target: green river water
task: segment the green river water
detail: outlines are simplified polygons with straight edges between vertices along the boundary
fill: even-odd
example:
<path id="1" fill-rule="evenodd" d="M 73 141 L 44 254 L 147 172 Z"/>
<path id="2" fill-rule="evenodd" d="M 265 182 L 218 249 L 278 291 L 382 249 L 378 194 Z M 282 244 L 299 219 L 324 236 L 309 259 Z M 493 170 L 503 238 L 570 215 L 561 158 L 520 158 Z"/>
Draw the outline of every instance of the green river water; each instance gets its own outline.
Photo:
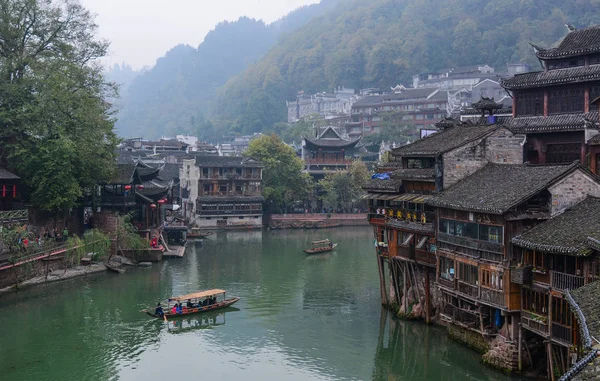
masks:
<path id="1" fill-rule="evenodd" d="M 371 227 L 313 230 L 246 232 L 224 232 L 213 235 L 200 246 L 190 242 L 184 259 L 168 259 L 149 268 L 130 268 L 123 274 L 103 273 L 33 288 L 0 298 L 0 380 L 143 380 L 196 379 L 228 380 L 508 380 L 506 376 L 481 366 L 475 353 L 449 339 L 442 328 L 393 319 L 381 308 Z M 168 324 L 139 312 L 154 305 L 158 299 L 208 288 L 221 288 L 242 299 L 226 312 L 170 320 Z M 307 256 L 301 251 L 310 240 L 329 238 L 340 244 L 333 253 Z"/>

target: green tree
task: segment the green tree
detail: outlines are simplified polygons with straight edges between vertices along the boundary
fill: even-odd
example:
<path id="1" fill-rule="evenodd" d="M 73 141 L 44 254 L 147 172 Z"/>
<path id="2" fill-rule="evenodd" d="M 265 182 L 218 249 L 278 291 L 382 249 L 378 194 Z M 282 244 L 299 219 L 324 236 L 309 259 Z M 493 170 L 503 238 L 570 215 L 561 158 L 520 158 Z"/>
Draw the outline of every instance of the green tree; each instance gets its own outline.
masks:
<path id="1" fill-rule="evenodd" d="M 262 163 L 264 167 L 263 172 L 263 194 L 267 205 L 270 211 L 281 210 L 291 203 L 298 201 L 303 201 L 309 197 L 312 192 L 312 186 L 310 176 L 302 172 L 303 166 L 302 160 L 298 158 L 293 148 L 287 145 L 275 134 L 264 135 L 251 141 L 247 150 L 244 155 Z"/>
<path id="2" fill-rule="evenodd" d="M 114 151 L 117 141 L 114 133 L 111 106 L 106 100 L 117 95 L 115 87 L 106 81 L 96 60 L 106 54 L 108 43 L 95 38 L 94 34 L 97 28 L 90 13 L 75 0 L 0 0 L 0 118 L 3 124 L 0 133 L 0 159 L 19 175 L 30 189 L 31 202 L 39 208 L 55 212 L 63 211 L 74 206 L 85 190 L 112 175 L 115 166 Z"/>
<path id="3" fill-rule="evenodd" d="M 324 203 L 326 207 L 330 207 L 334 209 L 343 209 L 347 210 L 351 208 L 353 202 L 355 197 L 355 192 L 352 178 L 348 172 L 342 171 L 334 171 L 326 174 L 324 178 L 318 182 L 322 192 L 320 198 Z"/>

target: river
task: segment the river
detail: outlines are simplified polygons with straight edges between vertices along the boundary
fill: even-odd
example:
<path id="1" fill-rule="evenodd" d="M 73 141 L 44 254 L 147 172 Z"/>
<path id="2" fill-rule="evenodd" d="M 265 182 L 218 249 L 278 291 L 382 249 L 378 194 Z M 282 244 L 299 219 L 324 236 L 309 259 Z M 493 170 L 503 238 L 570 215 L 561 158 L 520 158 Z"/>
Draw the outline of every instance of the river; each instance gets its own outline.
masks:
<path id="1" fill-rule="evenodd" d="M 0 298 L 0 380 L 10 380 L 162 380 L 178 378 L 224 380 L 509 380 L 506 376 L 481 366 L 475 353 L 449 339 L 442 328 L 394 319 L 381 309 L 371 227 L 311 230 L 217 233 L 199 245 L 190 242 L 184 259 L 170 259 L 146 268 L 130 268 L 123 274 L 104 273 L 33 288 Z M 164 321 L 151 318 L 139 311 L 167 297 L 207 288 L 221 288 L 242 299 L 226 312 Z M 328 237 L 339 244 L 334 253 L 306 256 L 302 251 L 309 241 Z"/>

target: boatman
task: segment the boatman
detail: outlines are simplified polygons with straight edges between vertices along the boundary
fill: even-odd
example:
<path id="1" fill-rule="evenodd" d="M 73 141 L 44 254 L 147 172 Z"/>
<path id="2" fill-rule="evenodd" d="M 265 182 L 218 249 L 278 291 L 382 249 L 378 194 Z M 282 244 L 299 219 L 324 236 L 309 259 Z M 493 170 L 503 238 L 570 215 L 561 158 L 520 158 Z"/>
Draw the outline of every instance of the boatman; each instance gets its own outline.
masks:
<path id="1" fill-rule="evenodd" d="M 155 315 L 158 316 L 162 317 L 164 314 L 164 312 L 160 303 L 158 303 L 156 308 L 155 311 Z"/>

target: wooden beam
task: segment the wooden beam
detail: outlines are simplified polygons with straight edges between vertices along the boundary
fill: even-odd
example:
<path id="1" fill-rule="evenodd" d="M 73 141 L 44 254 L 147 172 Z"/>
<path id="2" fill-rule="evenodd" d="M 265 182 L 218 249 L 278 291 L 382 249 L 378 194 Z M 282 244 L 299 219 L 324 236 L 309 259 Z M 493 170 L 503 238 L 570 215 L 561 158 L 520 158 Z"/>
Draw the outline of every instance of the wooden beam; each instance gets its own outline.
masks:
<path id="1" fill-rule="evenodd" d="M 425 273 L 425 303 L 426 323 L 429 324 L 431 323 L 431 311 L 430 292 L 430 288 L 429 269 L 427 268 L 424 269 Z"/>
<path id="2" fill-rule="evenodd" d="M 522 330 L 521 323 L 519 323 L 518 342 L 518 369 L 521 373 L 522 369 Z"/>

